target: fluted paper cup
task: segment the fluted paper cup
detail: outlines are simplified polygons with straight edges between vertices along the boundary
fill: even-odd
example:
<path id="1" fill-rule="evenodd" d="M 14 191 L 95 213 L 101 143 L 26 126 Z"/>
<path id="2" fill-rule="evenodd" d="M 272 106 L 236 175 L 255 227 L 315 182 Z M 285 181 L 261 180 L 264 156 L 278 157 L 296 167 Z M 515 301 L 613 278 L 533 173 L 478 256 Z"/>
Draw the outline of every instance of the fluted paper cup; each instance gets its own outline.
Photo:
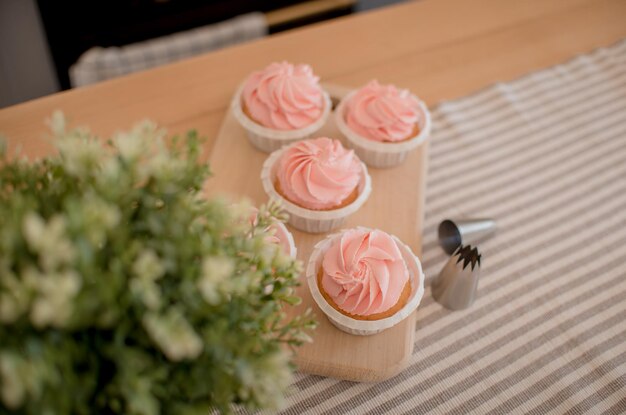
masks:
<path id="1" fill-rule="evenodd" d="M 408 270 L 411 289 L 411 294 L 405 306 L 391 316 L 380 320 L 357 320 L 343 314 L 330 305 L 323 296 L 318 285 L 317 276 L 326 252 L 332 245 L 345 231 L 330 235 L 316 244 L 310 257 L 306 269 L 306 276 L 309 289 L 314 300 L 318 306 L 325 314 L 331 323 L 339 329 L 350 334 L 363 336 L 376 334 L 392 327 L 401 322 L 418 308 L 424 293 L 424 285 L 425 277 L 419 260 L 413 253 L 410 248 L 394 235 L 390 235 L 396 243 L 404 259 Z M 371 229 L 359 227 L 357 229 L 371 231 Z"/>
<path id="2" fill-rule="evenodd" d="M 277 232 L 281 232 L 287 239 L 287 240 L 289 247 L 289 252 L 287 252 L 291 257 L 295 259 L 297 256 L 297 249 L 293 236 L 289 230 L 287 228 L 284 223 L 280 222 L 277 222 L 273 225 L 277 227 Z"/>
<path id="3" fill-rule="evenodd" d="M 274 183 L 276 179 L 278 163 L 283 153 L 290 146 L 286 146 L 281 149 L 271 153 L 264 163 L 261 172 L 261 179 L 264 190 L 270 199 L 275 199 L 280 201 L 285 211 L 289 214 L 289 218 L 288 222 L 295 228 L 308 233 L 325 233 L 341 227 L 347 218 L 358 210 L 367 200 L 371 192 L 371 179 L 368 173 L 366 165 L 360 161 L 362 167 L 358 187 L 358 196 L 353 202 L 346 206 L 341 208 L 330 210 L 316 210 L 306 209 L 291 202 L 278 193 L 274 187 Z"/>
<path id="4" fill-rule="evenodd" d="M 330 114 L 332 105 L 328 93 L 323 92 L 324 102 L 324 106 L 322 114 L 318 120 L 303 128 L 295 130 L 277 130 L 266 127 L 259 124 L 253 120 L 243 111 L 242 104 L 242 93 L 244 85 L 242 84 L 238 89 L 233 98 L 231 104 L 231 109 L 238 122 L 243 126 L 247 133 L 247 137 L 254 147 L 262 151 L 269 153 L 294 142 L 311 137 L 325 125 Z"/>
<path id="5" fill-rule="evenodd" d="M 375 141 L 361 136 L 352 130 L 347 124 L 345 120 L 345 112 L 347 103 L 354 95 L 357 91 L 353 91 L 343 98 L 335 111 L 334 115 L 336 124 L 341 133 L 345 136 L 348 142 L 349 146 L 353 148 L 361 160 L 371 167 L 384 168 L 392 167 L 402 163 L 410 152 L 418 147 L 430 136 L 431 126 L 431 116 L 425 104 L 416 97 L 419 103 L 418 108 L 422 115 L 418 124 L 419 128 L 419 133 L 409 139 L 396 143 Z"/>
<path id="6" fill-rule="evenodd" d="M 269 227 L 269 229 L 274 228 L 275 236 L 279 241 L 284 240 L 287 242 L 288 248 L 285 253 L 295 259 L 297 256 L 297 248 L 293 236 L 283 222 L 278 221 L 274 221 Z M 251 214 L 249 218 L 251 225 L 255 226 L 257 219 L 259 211 L 255 206 L 251 206 Z"/>

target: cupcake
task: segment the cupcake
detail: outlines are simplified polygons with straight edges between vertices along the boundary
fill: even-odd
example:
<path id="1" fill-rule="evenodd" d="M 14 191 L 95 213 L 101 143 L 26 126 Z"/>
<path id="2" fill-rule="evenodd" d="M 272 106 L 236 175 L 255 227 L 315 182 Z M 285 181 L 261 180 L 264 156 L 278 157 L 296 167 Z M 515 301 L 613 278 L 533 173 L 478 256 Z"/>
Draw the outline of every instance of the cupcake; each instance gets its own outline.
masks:
<path id="1" fill-rule="evenodd" d="M 287 228 L 282 222 L 274 222 L 267 230 L 271 233 L 266 240 L 279 246 L 284 253 L 295 259 L 297 255 L 297 249 L 292 235 Z M 250 223 L 253 227 L 257 225 L 258 209 L 252 208 L 252 213 L 250 217 Z"/>
<path id="2" fill-rule="evenodd" d="M 371 191 L 371 181 L 366 167 L 351 150 L 345 149 L 339 141 L 323 137 L 298 142 L 272 153 L 264 163 L 261 176 L 264 189 L 269 197 L 280 200 L 289 215 L 289 223 L 296 228 L 307 232 L 316 233 L 327 232 L 342 225 L 347 217 L 360 208 L 367 199 Z"/>
<path id="3" fill-rule="evenodd" d="M 372 230 L 365 228 L 355 228 L 330 236 L 316 245 L 310 258 L 306 272 L 308 284 L 315 301 L 331 322 L 340 329 L 352 334 L 365 335 L 374 334 L 393 326 L 411 314 L 418 306 L 424 291 L 424 277 L 419 260 L 413 254 L 410 249 L 396 238 L 380 230 Z"/>
<path id="4" fill-rule="evenodd" d="M 408 91 L 399 89 L 392 85 L 381 85 L 375 79 L 362 88 L 347 95 L 340 103 L 335 113 L 336 125 L 362 160 L 371 167 L 391 167 L 402 163 L 410 151 L 416 148 L 429 137 L 431 126 L 430 115 L 424 103 Z"/>
<path id="5" fill-rule="evenodd" d="M 274 151 L 285 145 L 311 136 L 325 124 L 331 109 L 330 99 L 327 93 L 323 91 L 319 83 L 319 77 L 315 76 L 309 65 L 294 65 L 284 61 L 279 63 L 272 63 L 263 70 L 252 73 L 235 94 L 231 106 L 235 117 L 246 130 L 250 142 L 259 149 L 266 152 Z"/>

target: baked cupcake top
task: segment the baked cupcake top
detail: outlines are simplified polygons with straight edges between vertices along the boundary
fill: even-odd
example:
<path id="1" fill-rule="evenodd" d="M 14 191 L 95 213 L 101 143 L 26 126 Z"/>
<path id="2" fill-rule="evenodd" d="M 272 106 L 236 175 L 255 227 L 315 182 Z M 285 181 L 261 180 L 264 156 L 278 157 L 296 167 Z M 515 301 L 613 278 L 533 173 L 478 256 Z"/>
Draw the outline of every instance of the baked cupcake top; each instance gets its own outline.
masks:
<path id="1" fill-rule="evenodd" d="M 324 137 L 304 140 L 292 145 L 285 150 L 279 161 L 277 176 L 278 183 L 282 192 L 286 198 L 296 204 L 306 208 L 317 210 L 329 209 L 339 205 L 350 195 L 354 192 L 359 182 L 362 167 L 359 160 L 352 150 L 345 149 L 339 141 Z"/>
<path id="2" fill-rule="evenodd" d="M 323 91 L 319 84 L 319 77 L 315 76 L 310 66 L 304 64 L 294 65 L 284 61 L 279 63 L 272 63 L 263 70 L 252 73 L 246 81 L 242 93 L 242 97 L 245 110 L 258 123 L 266 127 L 278 130 L 293 130 L 303 128 L 318 120 L 322 115 L 324 103 Z"/>
<path id="3" fill-rule="evenodd" d="M 381 85 L 375 79 L 356 92 L 346 104 L 345 115 L 345 121 L 349 128 L 362 137 L 379 142 L 399 142 L 415 136 L 418 132 L 418 123 L 420 115 L 419 108 L 419 102 L 408 90 L 399 89 L 392 85 Z"/>
<path id="4" fill-rule="evenodd" d="M 364 316 L 383 313 L 397 304 L 409 279 L 409 274 L 406 264 L 396 243 L 392 237 L 383 231 L 377 230 L 352 229 L 344 232 L 325 253 L 322 264 L 322 276 L 321 283 L 324 290 L 340 309 L 350 314 Z"/>

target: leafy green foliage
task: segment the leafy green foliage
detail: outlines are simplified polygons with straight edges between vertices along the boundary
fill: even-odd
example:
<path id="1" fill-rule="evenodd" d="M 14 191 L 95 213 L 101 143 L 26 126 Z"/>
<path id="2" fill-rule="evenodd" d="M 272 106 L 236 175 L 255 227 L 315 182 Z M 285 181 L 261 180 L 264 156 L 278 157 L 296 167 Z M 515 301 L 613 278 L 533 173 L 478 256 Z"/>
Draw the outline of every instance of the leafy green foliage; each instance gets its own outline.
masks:
<path id="1" fill-rule="evenodd" d="M 0 156 L 0 410 L 28 414 L 65 414 L 116 413 L 150 415 L 206 413 L 212 407 L 228 413 L 231 403 L 240 403 L 252 408 L 277 408 L 292 376 L 287 345 L 298 345 L 309 338 L 304 331 L 315 326 L 309 312 L 288 321 L 282 308 L 299 300 L 293 294 L 301 266 L 266 239 L 270 223 L 282 214 L 274 203 L 260 209 L 256 223 L 249 224 L 250 207 L 203 199 L 200 192 L 209 172 L 207 166 L 199 162 L 202 141 L 193 132 L 166 145 L 164 133 L 150 123 L 142 123 L 128 133 L 118 134 L 104 144 L 85 129 L 66 130 L 64 117 L 56 113 L 51 122 L 60 154 L 39 161 L 9 160 L 2 150 Z"/>

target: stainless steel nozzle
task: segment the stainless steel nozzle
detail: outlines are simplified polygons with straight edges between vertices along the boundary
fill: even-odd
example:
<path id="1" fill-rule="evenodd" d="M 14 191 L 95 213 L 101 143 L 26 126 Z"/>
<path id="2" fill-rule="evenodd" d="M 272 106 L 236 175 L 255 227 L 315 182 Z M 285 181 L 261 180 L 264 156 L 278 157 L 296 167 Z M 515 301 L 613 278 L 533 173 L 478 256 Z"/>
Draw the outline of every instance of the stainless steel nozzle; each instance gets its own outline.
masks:
<path id="1" fill-rule="evenodd" d="M 454 310 L 459 310 L 467 308 L 473 304 L 476 296 L 481 263 L 481 255 L 476 247 L 473 248 L 468 245 L 458 247 L 440 273 L 433 281 L 431 285 L 431 291 L 435 300 L 447 308 Z"/>
<path id="2" fill-rule="evenodd" d="M 494 220 L 490 219 L 459 219 L 455 220 L 447 219 L 440 223 L 438 230 L 439 243 L 444 251 L 450 255 L 461 245 L 466 245 L 475 244 L 486 239 L 494 233 L 496 229 L 496 224 Z"/>

